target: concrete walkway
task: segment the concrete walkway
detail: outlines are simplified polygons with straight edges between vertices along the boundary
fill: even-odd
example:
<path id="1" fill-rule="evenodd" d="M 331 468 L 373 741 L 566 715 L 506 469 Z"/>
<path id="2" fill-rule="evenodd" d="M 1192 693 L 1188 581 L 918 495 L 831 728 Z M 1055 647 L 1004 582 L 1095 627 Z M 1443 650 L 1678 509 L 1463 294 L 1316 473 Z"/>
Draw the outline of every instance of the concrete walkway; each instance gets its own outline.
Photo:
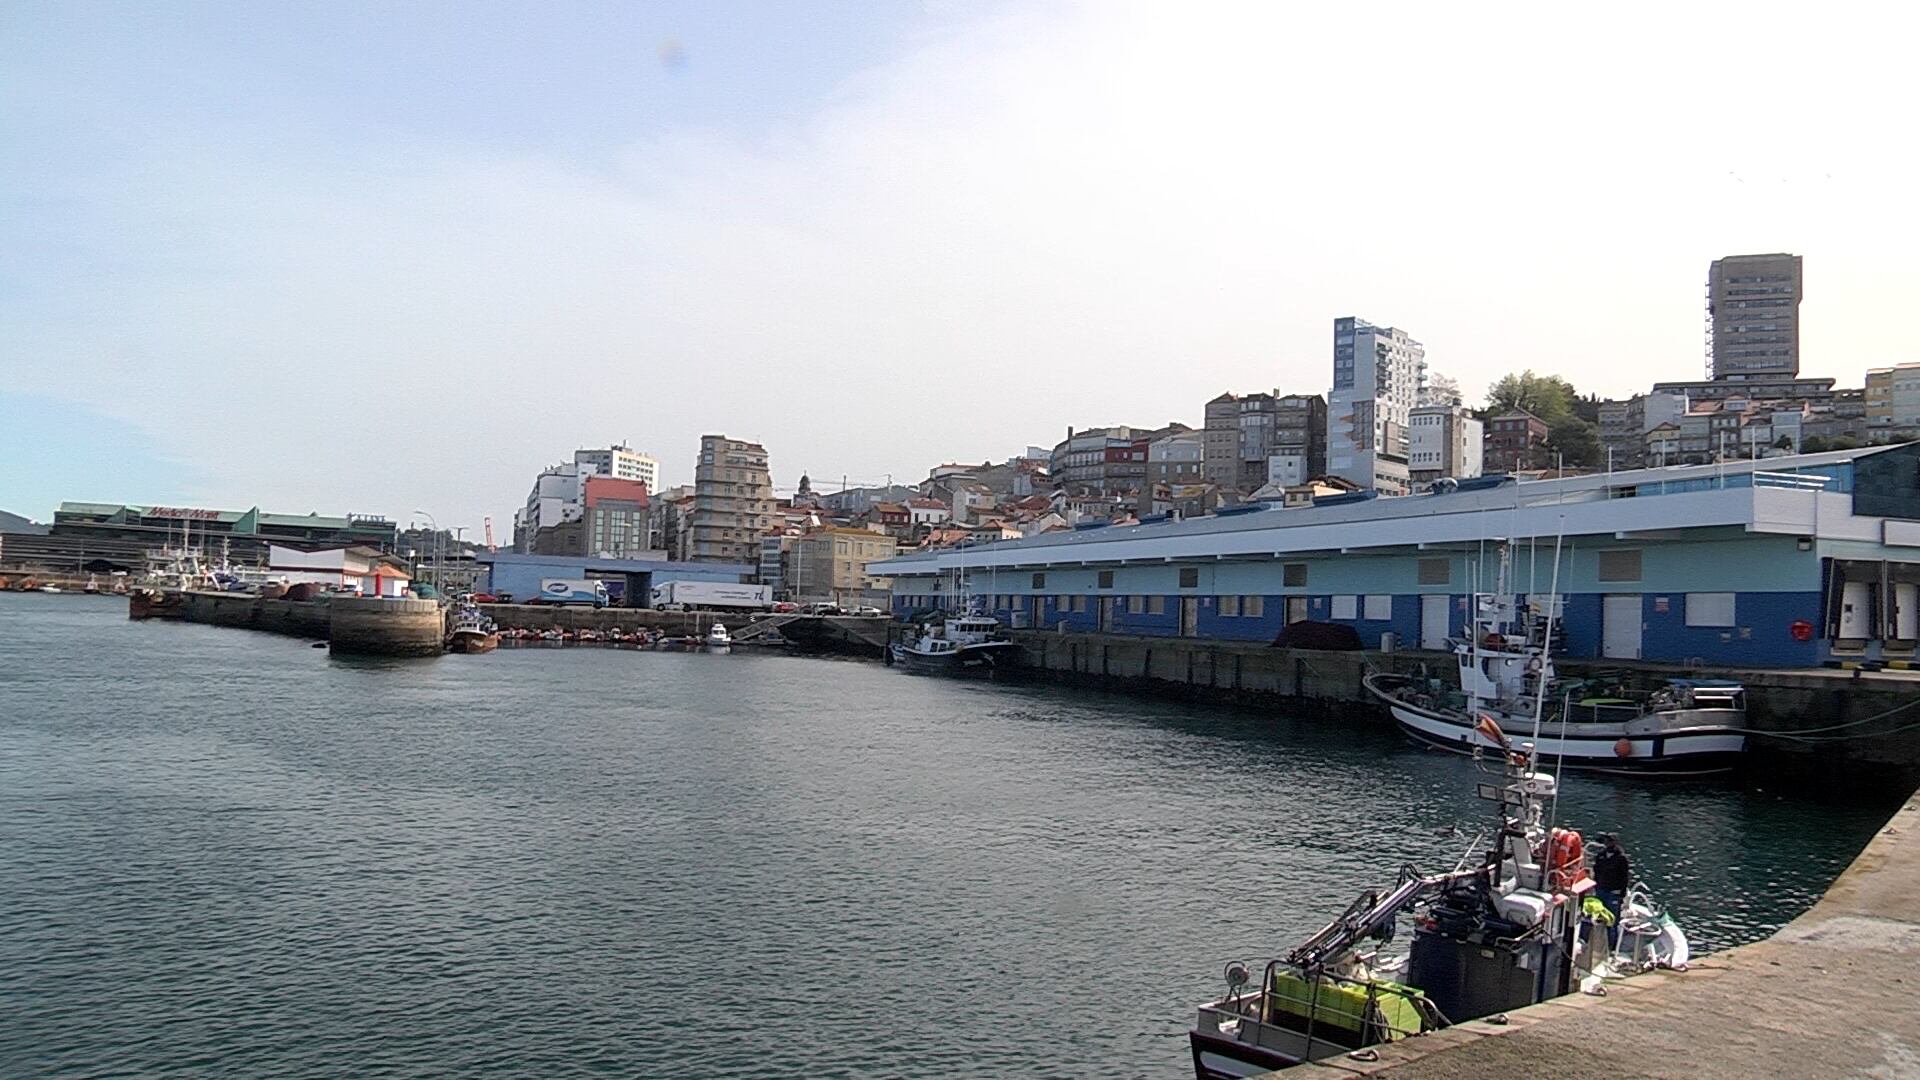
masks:
<path id="1" fill-rule="evenodd" d="M 1364 1075 L 1404 1080 L 1481 1080 L 1492 1077 L 1551 1077 L 1555 1080 L 1619 1080 L 1631 1077 L 1694 1078 L 1789 1076 L 1920 1078 L 1920 799 L 1919 794 L 1900 809 L 1817 905 L 1769 939 L 1702 958 L 1685 972 L 1651 973 L 1613 984 L 1604 998 L 1578 994 L 1513 1012 L 1504 1027 L 1477 1021 L 1380 1049 L 1377 1062 L 1340 1057 L 1270 1075 L 1288 1080 L 1323 1080 Z"/>

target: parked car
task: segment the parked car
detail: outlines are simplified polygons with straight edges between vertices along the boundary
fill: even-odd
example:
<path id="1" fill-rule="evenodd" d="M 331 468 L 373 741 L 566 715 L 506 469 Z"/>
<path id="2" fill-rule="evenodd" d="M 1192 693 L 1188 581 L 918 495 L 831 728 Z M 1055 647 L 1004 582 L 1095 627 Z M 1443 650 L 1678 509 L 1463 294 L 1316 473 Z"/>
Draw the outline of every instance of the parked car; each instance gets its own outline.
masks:
<path id="1" fill-rule="evenodd" d="M 472 593 L 467 599 L 473 603 L 483 603 L 488 604 L 505 602 L 501 598 L 489 593 L 481 593 Z"/>
<path id="2" fill-rule="evenodd" d="M 877 607 L 863 605 L 846 610 L 846 614 L 859 617 L 883 617 L 886 613 Z"/>
<path id="3" fill-rule="evenodd" d="M 835 604 L 827 602 L 818 602 L 806 605 L 802 610 L 805 614 L 820 616 L 837 616 L 841 614 L 840 608 Z"/>
<path id="4" fill-rule="evenodd" d="M 775 602 L 771 610 L 775 613 L 791 613 L 800 611 L 800 606 L 794 602 L 786 601 Z"/>

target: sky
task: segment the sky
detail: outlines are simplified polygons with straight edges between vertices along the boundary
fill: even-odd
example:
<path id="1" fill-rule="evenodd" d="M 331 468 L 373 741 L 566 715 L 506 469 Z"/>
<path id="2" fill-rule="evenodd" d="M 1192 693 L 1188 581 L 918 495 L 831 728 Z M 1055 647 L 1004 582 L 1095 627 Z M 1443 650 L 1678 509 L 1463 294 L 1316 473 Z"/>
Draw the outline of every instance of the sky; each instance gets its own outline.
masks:
<path id="1" fill-rule="evenodd" d="M 1720 255 L 1788 250 L 1805 256 L 1802 371 L 1858 386 L 1867 367 L 1920 359 L 1900 315 L 1920 292 L 1912 87 L 1905 48 L 1920 28 L 1913 5 L 1511 5 L 1042 2 L 578 4 L 15 3 L 0 6 L 0 507 L 46 521 L 60 499 L 384 514 L 504 533 L 538 469 L 619 440 L 660 458 L 665 484 L 689 481 L 700 434 L 756 439 L 769 447 L 777 488 L 918 479 L 940 462 L 999 460 L 1083 426 L 1201 421 L 1204 401 L 1224 391 L 1327 392 L 1333 319 L 1348 314 L 1408 330 L 1473 399 L 1504 372 L 1533 368 L 1609 397 L 1701 373 L 1707 264 Z"/>

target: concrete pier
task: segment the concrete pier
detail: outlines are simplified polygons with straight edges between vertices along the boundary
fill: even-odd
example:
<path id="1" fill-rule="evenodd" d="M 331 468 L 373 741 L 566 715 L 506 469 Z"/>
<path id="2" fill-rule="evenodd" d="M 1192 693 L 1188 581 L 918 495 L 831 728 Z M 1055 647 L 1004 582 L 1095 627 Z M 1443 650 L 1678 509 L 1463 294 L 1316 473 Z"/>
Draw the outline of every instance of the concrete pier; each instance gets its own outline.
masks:
<path id="1" fill-rule="evenodd" d="M 329 602 L 331 617 L 328 635 L 330 652 L 338 654 L 401 656 L 430 656 L 442 654 L 445 647 L 445 619 L 440 603 L 435 600 L 335 596 Z"/>
<path id="2" fill-rule="evenodd" d="M 1282 649 L 1256 643 L 1125 635 L 1016 631 L 1026 670 L 1048 681 L 1189 700 L 1268 709 L 1346 723 L 1390 724 L 1386 711 L 1365 690 L 1360 680 L 1371 669 L 1405 674 L 1421 669 L 1450 674 L 1455 660 L 1447 653 L 1402 651 L 1392 653 Z M 1618 661 L 1555 661 L 1563 675 L 1581 675 L 1598 669 L 1639 671 L 1652 675 L 1739 678 L 1748 688 L 1749 760 L 1756 768 L 1775 774 L 1877 781 L 1907 789 L 1920 775 L 1920 673 L 1811 669 L 1782 671 L 1694 670 Z"/>
<path id="3" fill-rule="evenodd" d="M 1548 1076 L 1561 1080 L 1616 1080 L 1644 1077 L 1713 1080 L 1767 1076 L 1920 1077 L 1920 1006 L 1916 1006 L 1916 959 L 1920 959 L 1920 796 L 1906 803 L 1813 908 L 1767 940 L 1700 958 L 1686 972 L 1654 972 L 1612 985 L 1604 998 L 1577 994 L 1510 1013 L 1506 1025 L 1477 1021 L 1380 1048 L 1376 1062 L 1340 1057 L 1268 1075 L 1276 1080 L 1332 1080 L 1339 1077 L 1374 1076 L 1402 1080 L 1466 1080 L 1470 1078 Z"/>
<path id="4" fill-rule="evenodd" d="M 166 594 L 180 599 L 156 613 L 156 617 L 327 640 L 333 653 L 400 656 L 431 656 L 444 652 L 444 616 L 439 602 L 430 600 L 366 598 L 335 596 L 307 601 L 274 600 L 239 592 L 186 591 Z M 134 617 L 140 617 L 138 597 L 131 597 Z"/>

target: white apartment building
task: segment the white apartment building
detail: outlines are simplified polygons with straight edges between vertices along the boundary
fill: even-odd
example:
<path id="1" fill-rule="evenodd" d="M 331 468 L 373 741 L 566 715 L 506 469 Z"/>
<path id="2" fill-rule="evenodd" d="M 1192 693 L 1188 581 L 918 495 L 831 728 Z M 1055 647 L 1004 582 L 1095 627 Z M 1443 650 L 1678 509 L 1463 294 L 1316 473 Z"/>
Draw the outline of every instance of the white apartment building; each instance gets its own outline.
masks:
<path id="1" fill-rule="evenodd" d="M 1411 482 L 1417 487 L 1443 477 L 1462 479 L 1477 477 L 1483 473 L 1483 424 L 1462 406 L 1453 404 L 1420 405 L 1409 411 L 1408 434 L 1409 448 L 1407 465 Z"/>
<path id="2" fill-rule="evenodd" d="M 583 471 L 591 471 L 600 475 L 646 483 L 649 493 L 658 491 L 659 466 L 657 460 L 650 455 L 634 451 L 626 445 L 615 444 L 605 449 L 584 449 L 575 451 L 573 463 Z"/>
<path id="3" fill-rule="evenodd" d="M 1410 491 L 1408 430 L 1409 412 L 1419 404 L 1427 376 L 1423 345 L 1399 329 L 1377 326 L 1352 316 L 1334 321 L 1333 387 L 1329 398 L 1327 472 L 1360 486 L 1389 494 L 1405 494 Z"/>

